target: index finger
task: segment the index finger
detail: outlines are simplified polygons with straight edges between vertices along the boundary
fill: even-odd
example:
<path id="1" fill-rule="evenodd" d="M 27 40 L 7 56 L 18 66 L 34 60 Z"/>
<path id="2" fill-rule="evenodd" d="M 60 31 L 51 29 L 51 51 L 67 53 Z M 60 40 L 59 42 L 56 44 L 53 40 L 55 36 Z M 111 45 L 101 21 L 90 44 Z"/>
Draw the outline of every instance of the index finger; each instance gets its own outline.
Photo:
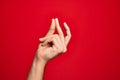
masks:
<path id="1" fill-rule="evenodd" d="M 63 38 L 63 33 L 61 27 L 60 29 L 60 25 L 57 17 L 55 20 L 56 26 L 59 36 L 62 36 Z"/>

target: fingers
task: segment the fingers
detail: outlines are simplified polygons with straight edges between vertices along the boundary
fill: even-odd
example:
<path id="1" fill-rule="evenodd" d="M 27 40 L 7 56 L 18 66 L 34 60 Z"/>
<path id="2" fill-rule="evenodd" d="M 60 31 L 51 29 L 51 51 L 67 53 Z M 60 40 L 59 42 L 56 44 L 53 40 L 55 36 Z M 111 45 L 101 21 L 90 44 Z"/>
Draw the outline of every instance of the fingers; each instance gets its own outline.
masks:
<path id="1" fill-rule="evenodd" d="M 62 42 L 57 34 L 53 35 L 51 35 L 47 37 L 41 38 L 39 39 L 44 42 L 43 43 L 42 45 L 44 46 L 48 45 L 48 43 L 52 42 L 53 43 L 52 48 L 54 46 L 55 47 L 59 50 L 57 51 L 66 52 L 67 48 L 66 50 L 66 47 L 63 42 Z"/>
<path id="2" fill-rule="evenodd" d="M 43 42 L 44 41 L 49 38 L 53 38 L 54 36 L 53 35 L 55 31 L 55 27 L 56 28 L 58 33 L 57 37 L 56 37 L 59 43 L 64 45 L 65 48 L 68 44 L 71 38 L 71 34 L 69 26 L 68 26 L 65 21 L 64 23 L 65 24 L 63 24 L 66 31 L 66 35 L 65 38 L 61 28 L 57 17 L 56 19 L 52 19 L 51 25 L 49 30 L 47 34 L 43 39 L 44 40 L 39 40 Z M 48 41 L 47 41 L 43 43 L 45 44 L 46 45 Z M 58 38 L 59 36 L 59 40 Z"/>
<path id="3" fill-rule="evenodd" d="M 64 35 L 61 28 L 57 17 L 55 20 L 55 25 L 57 26 L 55 26 L 57 30 L 59 36 L 63 43 L 64 43 Z"/>
<path id="4" fill-rule="evenodd" d="M 58 18 L 55 19 L 56 28 L 57 30 L 59 35 L 62 36 L 63 36 L 63 33 L 61 28 L 59 24 Z"/>
<path id="5" fill-rule="evenodd" d="M 53 38 L 55 38 L 61 46 L 61 44 L 63 44 L 59 38 L 59 37 L 56 33 L 55 35 L 51 35 L 47 37 L 42 38 L 41 41 L 43 41 L 43 45 L 47 45 L 50 41 L 49 40 Z"/>
<path id="6" fill-rule="evenodd" d="M 47 38 L 43 44 L 43 46 L 49 43 L 50 42 L 52 42 L 53 43 L 52 48 L 53 46 L 57 49 L 59 49 L 60 45 L 60 44 L 57 40 L 56 38 L 48 38 L 48 40 Z"/>
<path id="7" fill-rule="evenodd" d="M 64 22 L 64 26 L 66 30 L 65 43 L 67 46 L 69 42 L 70 41 L 71 35 L 70 29 L 66 23 L 67 22 Z"/>
<path id="8" fill-rule="evenodd" d="M 55 20 L 53 18 L 49 29 L 47 34 L 45 35 L 47 36 L 52 35 L 55 31 Z"/>

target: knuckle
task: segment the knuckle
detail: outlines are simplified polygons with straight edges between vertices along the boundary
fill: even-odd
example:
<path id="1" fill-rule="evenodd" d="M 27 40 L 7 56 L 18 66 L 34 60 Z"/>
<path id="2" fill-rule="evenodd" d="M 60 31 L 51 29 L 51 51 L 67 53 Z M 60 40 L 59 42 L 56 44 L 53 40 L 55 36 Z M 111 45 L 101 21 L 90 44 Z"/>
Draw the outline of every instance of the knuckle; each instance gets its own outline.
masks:
<path id="1" fill-rule="evenodd" d="M 64 48 L 61 47 L 61 52 L 63 52 Z"/>
<path id="2" fill-rule="evenodd" d="M 59 39 L 59 38 L 58 34 L 56 34 L 53 36 L 57 39 Z"/>
<path id="3" fill-rule="evenodd" d="M 59 53 L 62 53 L 63 52 L 63 48 L 59 48 Z"/>
<path id="4" fill-rule="evenodd" d="M 70 39 L 72 37 L 70 33 L 69 35 Z"/>
<path id="5" fill-rule="evenodd" d="M 55 40 L 55 37 L 53 37 L 52 40 Z"/>
<path id="6" fill-rule="evenodd" d="M 50 30 L 54 30 L 54 27 L 52 26 L 51 25 Z"/>
<path id="7" fill-rule="evenodd" d="M 57 33 L 56 35 L 55 33 L 54 37 L 58 37 Z"/>
<path id="8" fill-rule="evenodd" d="M 60 36 L 64 36 L 63 35 L 62 31 L 61 33 L 59 33 Z"/>
<path id="9" fill-rule="evenodd" d="M 59 34 L 60 38 L 61 37 L 65 36 L 63 34 Z"/>
<path id="10" fill-rule="evenodd" d="M 65 53 L 67 50 L 66 46 L 65 48 L 61 47 L 58 49 L 58 53 Z"/>
<path id="11" fill-rule="evenodd" d="M 67 49 L 66 46 L 63 50 L 64 54 L 67 50 Z"/>
<path id="12" fill-rule="evenodd" d="M 62 53 L 65 53 L 67 51 L 66 47 L 62 47 L 61 50 Z"/>

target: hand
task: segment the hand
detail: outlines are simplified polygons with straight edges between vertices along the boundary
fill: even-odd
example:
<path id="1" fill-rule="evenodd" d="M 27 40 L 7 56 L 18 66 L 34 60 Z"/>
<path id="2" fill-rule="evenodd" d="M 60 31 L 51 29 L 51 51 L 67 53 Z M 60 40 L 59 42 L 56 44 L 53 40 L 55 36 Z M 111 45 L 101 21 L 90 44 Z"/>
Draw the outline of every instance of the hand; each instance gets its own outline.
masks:
<path id="1" fill-rule="evenodd" d="M 40 39 L 41 42 L 38 47 L 36 55 L 38 60 L 42 60 L 42 61 L 46 62 L 58 55 L 67 51 L 67 46 L 70 40 L 71 36 L 70 30 L 67 24 L 65 23 L 64 22 L 64 27 L 66 30 L 66 34 L 65 38 L 61 28 L 60 27 L 58 19 L 56 18 L 57 19 L 52 19 L 51 25 L 49 30 L 45 37 L 41 38 Z M 55 30 L 56 28 L 58 33 L 59 34 L 54 34 Z"/>
<path id="2" fill-rule="evenodd" d="M 40 39 L 41 42 L 40 43 L 38 47 L 36 55 L 33 61 L 33 63 L 27 78 L 27 80 L 43 80 L 44 69 L 46 64 L 49 60 L 54 58 L 56 56 L 67 51 L 67 46 L 70 40 L 71 36 L 70 30 L 67 24 L 65 22 L 64 24 L 65 30 L 66 28 L 66 34 L 67 34 L 64 38 L 64 35 L 60 27 L 58 19 L 56 18 L 57 19 L 52 19 L 52 22 L 49 30 L 45 37 L 41 38 Z M 55 30 L 56 28 L 58 33 L 59 34 L 54 34 Z"/>

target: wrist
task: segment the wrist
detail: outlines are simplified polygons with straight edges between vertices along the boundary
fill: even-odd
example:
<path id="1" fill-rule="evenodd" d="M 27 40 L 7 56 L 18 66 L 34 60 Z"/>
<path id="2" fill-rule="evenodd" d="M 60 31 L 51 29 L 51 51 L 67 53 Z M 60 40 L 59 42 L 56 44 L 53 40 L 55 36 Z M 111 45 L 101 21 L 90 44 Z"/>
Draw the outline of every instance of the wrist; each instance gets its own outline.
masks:
<path id="1" fill-rule="evenodd" d="M 37 64 L 41 64 L 46 65 L 48 61 L 46 61 L 40 57 L 38 58 L 36 55 L 34 59 L 34 60 Z"/>
<path id="2" fill-rule="evenodd" d="M 33 62 L 30 72 L 28 76 L 27 80 L 42 80 L 43 72 L 44 74 L 44 69 L 46 65 L 47 62 L 46 62 L 41 59 L 38 59 L 35 55 Z"/>

